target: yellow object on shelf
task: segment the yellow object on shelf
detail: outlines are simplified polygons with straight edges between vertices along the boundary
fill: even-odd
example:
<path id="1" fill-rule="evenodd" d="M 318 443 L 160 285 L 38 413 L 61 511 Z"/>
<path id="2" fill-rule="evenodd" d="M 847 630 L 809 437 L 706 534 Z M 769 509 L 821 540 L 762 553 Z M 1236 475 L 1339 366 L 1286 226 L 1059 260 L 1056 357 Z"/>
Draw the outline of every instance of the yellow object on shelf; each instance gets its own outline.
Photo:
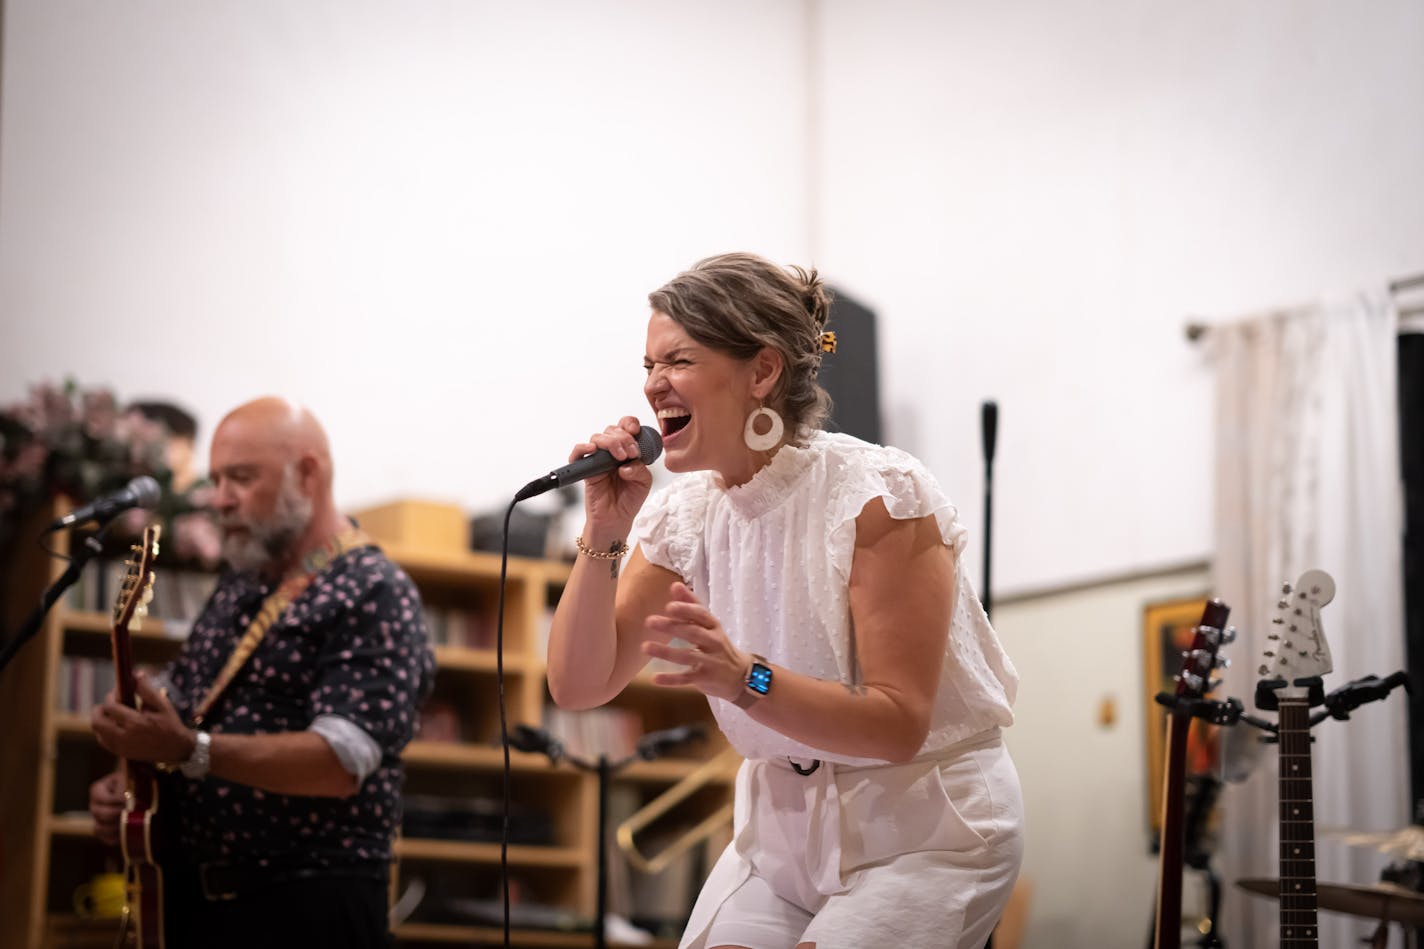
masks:
<path id="1" fill-rule="evenodd" d="M 407 545 L 429 550 L 464 551 L 469 549 L 469 523 L 466 513 L 457 505 L 423 500 L 405 499 L 351 513 L 363 530 L 379 543 Z"/>

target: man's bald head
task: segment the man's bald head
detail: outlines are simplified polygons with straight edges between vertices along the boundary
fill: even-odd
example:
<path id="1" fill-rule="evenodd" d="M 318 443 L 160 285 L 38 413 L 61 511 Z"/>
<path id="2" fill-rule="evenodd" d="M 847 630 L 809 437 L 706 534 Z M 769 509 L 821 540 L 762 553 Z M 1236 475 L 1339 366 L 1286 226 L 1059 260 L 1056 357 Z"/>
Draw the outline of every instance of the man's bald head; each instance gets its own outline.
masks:
<path id="1" fill-rule="evenodd" d="M 340 524 L 332 498 L 332 461 L 325 431 L 310 410 L 281 397 L 263 397 L 244 404 L 226 414 L 215 430 L 210 453 L 211 476 L 216 490 L 215 505 L 224 536 L 224 552 L 231 565 L 244 569 L 279 568 L 329 533 L 331 524 Z"/>
<path id="2" fill-rule="evenodd" d="M 250 401 L 232 410 L 220 422 L 214 436 L 214 446 L 224 436 L 250 445 L 288 464 L 310 455 L 325 472 L 329 488 L 332 465 L 329 444 L 324 430 L 310 409 L 280 397 L 268 396 Z"/>

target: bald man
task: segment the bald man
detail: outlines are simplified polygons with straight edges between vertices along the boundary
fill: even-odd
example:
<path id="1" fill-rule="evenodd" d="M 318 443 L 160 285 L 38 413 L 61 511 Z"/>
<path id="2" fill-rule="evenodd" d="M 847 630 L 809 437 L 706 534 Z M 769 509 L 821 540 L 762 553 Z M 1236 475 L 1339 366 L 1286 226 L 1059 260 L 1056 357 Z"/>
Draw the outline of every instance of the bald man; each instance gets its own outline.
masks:
<path id="1" fill-rule="evenodd" d="M 123 759 L 156 763 L 162 774 L 157 817 L 173 829 L 173 844 L 162 855 L 166 947 L 355 947 L 388 945 L 388 870 L 403 778 L 399 753 L 412 736 L 419 705 L 430 689 L 434 666 L 415 585 L 334 507 L 332 458 L 324 431 L 311 412 L 278 398 L 262 398 L 238 407 L 224 418 L 213 435 L 209 465 L 227 569 L 166 676 L 138 680 L 139 712 L 111 700 L 96 708 L 91 722 L 99 744 Z M 118 771 L 91 786 L 91 810 L 99 838 L 115 843 L 126 780 Z"/>

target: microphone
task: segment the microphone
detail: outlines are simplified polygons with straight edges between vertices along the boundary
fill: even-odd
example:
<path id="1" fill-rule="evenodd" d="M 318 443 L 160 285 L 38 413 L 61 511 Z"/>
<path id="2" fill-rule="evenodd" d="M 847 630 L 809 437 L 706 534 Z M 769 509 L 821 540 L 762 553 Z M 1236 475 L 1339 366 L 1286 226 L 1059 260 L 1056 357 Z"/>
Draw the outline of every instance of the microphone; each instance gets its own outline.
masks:
<path id="1" fill-rule="evenodd" d="M 981 434 L 984 459 L 991 464 L 994 458 L 997 429 L 997 417 L 998 411 L 996 401 L 986 401 L 981 404 Z"/>
<path id="2" fill-rule="evenodd" d="M 123 489 L 103 496 L 90 503 L 67 514 L 52 523 L 48 529 L 52 531 L 92 520 L 102 523 L 131 508 L 153 509 L 161 499 L 161 488 L 153 477 L 145 475 L 132 479 Z"/>
<path id="3" fill-rule="evenodd" d="M 668 750 L 676 746 L 705 736 L 705 727 L 699 723 L 674 727 L 645 734 L 637 743 L 637 754 L 645 760 L 654 760 Z"/>
<path id="4" fill-rule="evenodd" d="M 548 730 L 517 723 L 508 733 L 508 742 L 511 747 L 520 751 L 545 754 L 553 763 L 563 756 L 564 750 L 562 745 Z"/>
<path id="5" fill-rule="evenodd" d="M 650 464 L 658 458 L 662 450 L 662 439 L 657 429 L 643 424 L 636 437 L 640 453 L 639 457 L 620 461 L 605 449 L 600 449 L 551 472 L 547 475 L 530 482 L 515 495 L 515 502 L 522 501 L 558 487 L 562 487 L 607 473 L 624 464 L 635 461 Z"/>

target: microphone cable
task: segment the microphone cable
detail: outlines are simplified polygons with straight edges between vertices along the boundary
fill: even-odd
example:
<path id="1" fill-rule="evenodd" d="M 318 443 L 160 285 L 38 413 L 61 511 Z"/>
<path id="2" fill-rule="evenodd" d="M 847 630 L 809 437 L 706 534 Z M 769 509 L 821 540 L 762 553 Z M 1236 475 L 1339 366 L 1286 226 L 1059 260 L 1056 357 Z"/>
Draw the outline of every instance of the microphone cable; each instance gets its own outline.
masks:
<path id="1" fill-rule="evenodd" d="M 508 849 L 510 813 L 511 756 L 507 720 L 504 669 L 504 623 L 510 524 L 513 511 L 518 502 L 517 498 L 509 504 L 504 517 L 501 544 L 501 562 L 496 631 L 496 673 L 500 732 L 503 760 L 502 816 L 500 850 L 500 876 L 503 930 L 503 946 L 508 949 L 511 945 L 510 906 L 508 870 Z"/>

